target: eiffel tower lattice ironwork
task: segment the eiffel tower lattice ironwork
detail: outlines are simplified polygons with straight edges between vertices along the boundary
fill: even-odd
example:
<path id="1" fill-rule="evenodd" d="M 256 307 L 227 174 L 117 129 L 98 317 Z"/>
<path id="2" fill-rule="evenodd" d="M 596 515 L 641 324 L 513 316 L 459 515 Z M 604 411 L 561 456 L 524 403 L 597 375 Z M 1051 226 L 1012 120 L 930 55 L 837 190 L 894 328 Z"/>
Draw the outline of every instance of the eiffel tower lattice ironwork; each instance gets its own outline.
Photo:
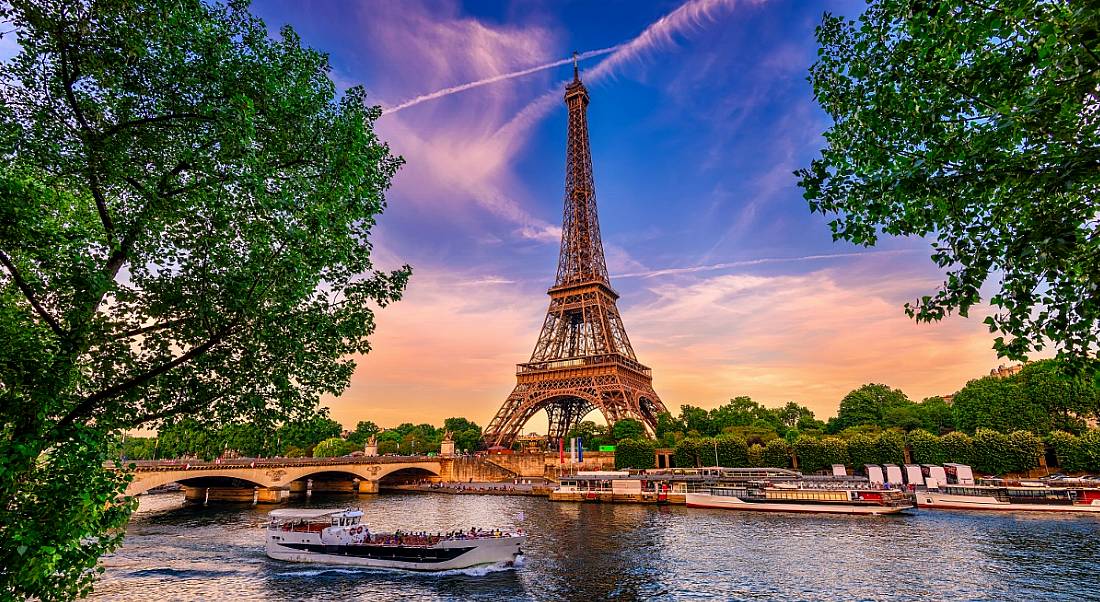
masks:
<path id="1" fill-rule="evenodd" d="M 586 112 L 589 98 L 574 61 L 574 80 L 566 86 L 565 100 L 568 110 L 566 185 L 561 247 L 555 285 L 549 289 L 550 307 L 530 361 L 517 365 L 517 385 L 483 433 L 487 446 L 511 446 L 525 424 L 539 411 L 548 412 L 550 438 L 564 438 L 591 410 L 599 410 L 610 425 L 623 418 L 638 418 L 650 431 L 655 429 L 658 414 L 667 411 L 652 387 L 651 370 L 637 360 L 616 305 L 618 295 L 610 286 L 598 221 Z"/>

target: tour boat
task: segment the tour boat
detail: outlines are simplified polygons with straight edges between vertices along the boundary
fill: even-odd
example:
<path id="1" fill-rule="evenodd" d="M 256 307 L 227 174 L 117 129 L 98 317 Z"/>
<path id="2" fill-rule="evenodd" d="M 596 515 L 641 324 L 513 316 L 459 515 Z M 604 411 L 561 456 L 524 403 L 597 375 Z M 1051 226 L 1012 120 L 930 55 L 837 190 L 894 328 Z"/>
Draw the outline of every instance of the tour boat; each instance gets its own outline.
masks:
<path id="1" fill-rule="evenodd" d="M 1087 512 L 1100 513 L 1100 488 L 1093 486 L 1064 484 L 1052 485 L 1044 482 L 1024 481 L 990 484 L 983 482 L 976 484 L 951 484 L 941 485 L 929 478 L 926 490 L 918 491 L 916 495 L 918 506 L 922 508 L 966 510 L 1066 512 Z"/>
<path id="2" fill-rule="evenodd" d="M 706 493 L 687 493 L 686 502 L 688 507 L 717 508 L 733 510 L 808 513 L 829 513 L 871 515 L 894 514 L 914 508 L 909 496 L 896 490 L 846 484 L 831 485 L 827 484 L 785 483 L 761 483 L 734 487 L 713 487 Z"/>
<path id="3" fill-rule="evenodd" d="M 419 571 L 441 571 L 487 565 L 513 566 L 527 537 L 522 533 L 476 530 L 441 533 L 413 532 L 373 533 L 361 521 L 363 514 L 359 509 L 279 509 L 269 513 L 270 521 L 267 530 L 266 552 L 269 557 L 286 561 L 401 569 Z"/>

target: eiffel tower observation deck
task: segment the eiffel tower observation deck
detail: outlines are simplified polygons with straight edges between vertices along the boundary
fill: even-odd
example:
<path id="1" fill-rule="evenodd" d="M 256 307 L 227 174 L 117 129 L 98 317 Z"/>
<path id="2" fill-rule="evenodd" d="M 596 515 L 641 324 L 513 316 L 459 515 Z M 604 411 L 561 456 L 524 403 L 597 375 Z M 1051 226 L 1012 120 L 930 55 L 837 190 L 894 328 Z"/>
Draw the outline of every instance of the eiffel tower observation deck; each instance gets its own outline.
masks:
<path id="1" fill-rule="evenodd" d="M 564 438 L 591 410 L 599 410 L 610 426 L 622 418 L 635 418 L 653 432 L 658 414 L 667 411 L 652 387 L 652 371 L 637 360 L 616 305 L 618 295 L 611 286 L 600 234 L 587 121 L 589 97 L 574 61 L 574 79 L 566 87 L 564 100 L 568 108 L 566 179 L 561 246 L 555 284 L 548 290 L 550 306 L 530 360 L 517 366 L 517 385 L 483 433 L 487 445 L 510 447 L 526 423 L 539 411 L 547 411 L 550 438 Z"/>

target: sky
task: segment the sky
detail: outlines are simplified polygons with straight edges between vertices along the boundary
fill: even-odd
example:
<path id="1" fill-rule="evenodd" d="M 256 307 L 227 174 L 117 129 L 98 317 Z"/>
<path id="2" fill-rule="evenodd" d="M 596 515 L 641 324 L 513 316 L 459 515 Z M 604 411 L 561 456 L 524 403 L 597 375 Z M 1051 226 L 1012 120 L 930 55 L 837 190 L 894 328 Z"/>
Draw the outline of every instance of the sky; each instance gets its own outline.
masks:
<path id="1" fill-rule="evenodd" d="M 580 65 L 591 99 L 588 115 L 601 231 L 621 314 L 639 360 L 652 368 L 655 389 L 674 414 L 683 403 L 712 408 L 742 394 L 770 406 L 796 400 L 824 418 L 835 414 L 841 397 L 863 383 L 882 382 L 901 389 L 914 399 L 950 393 L 999 364 L 980 310 L 935 325 L 917 324 L 905 316 L 902 305 L 934 290 L 944 278 L 931 261 L 928 240 L 885 237 L 872 249 L 832 242 L 825 216 L 811 214 L 793 173 L 817 155 L 830 120 L 816 104 L 806 76 L 816 56 L 814 29 L 826 11 L 855 18 L 862 2 L 817 0 L 521 1 L 515 2 L 258 0 L 252 7 L 274 33 L 290 24 L 306 44 L 330 54 L 333 79 L 341 89 L 360 84 L 385 111 L 375 130 L 407 162 L 396 177 L 373 240 L 380 269 L 412 264 L 414 272 L 403 300 L 379 311 L 370 354 L 362 357 L 345 394 L 322 401 L 348 429 L 366 419 L 388 427 L 404 422 L 441 424 L 444 418 L 461 415 L 485 426 L 515 385 L 514 364 L 528 361 L 545 314 L 558 256 L 564 185 L 566 111 L 561 97 L 573 68 L 565 61 L 574 51 L 591 54 Z M 545 419 L 536 417 L 528 430 L 545 429 Z"/>

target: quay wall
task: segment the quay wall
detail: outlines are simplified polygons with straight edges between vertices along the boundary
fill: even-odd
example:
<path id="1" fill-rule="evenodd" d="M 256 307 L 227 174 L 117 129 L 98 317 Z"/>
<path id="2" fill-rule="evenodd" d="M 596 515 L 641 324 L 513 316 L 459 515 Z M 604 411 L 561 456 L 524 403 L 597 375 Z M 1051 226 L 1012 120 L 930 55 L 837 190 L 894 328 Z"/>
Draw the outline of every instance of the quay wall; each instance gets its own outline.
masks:
<path id="1" fill-rule="evenodd" d="M 483 461 L 483 458 L 470 456 L 458 456 L 444 463 L 443 482 L 498 482 L 507 481 L 518 475 L 515 471 L 492 461 Z"/>
<path id="2" fill-rule="evenodd" d="M 546 452 L 503 454 L 490 454 L 483 457 L 486 462 L 494 464 L 510 472 L 515 476 L 528 477 L 542 477 L 557 479 L 560 475 L 578 471 L 614 470 L 614 452 L 589 452 L 585 451 L 583 464 L 570 464 L 568 452 L 565 457 L 565 463 L 560 462 L 559 454 L 555 452 Z"/>

